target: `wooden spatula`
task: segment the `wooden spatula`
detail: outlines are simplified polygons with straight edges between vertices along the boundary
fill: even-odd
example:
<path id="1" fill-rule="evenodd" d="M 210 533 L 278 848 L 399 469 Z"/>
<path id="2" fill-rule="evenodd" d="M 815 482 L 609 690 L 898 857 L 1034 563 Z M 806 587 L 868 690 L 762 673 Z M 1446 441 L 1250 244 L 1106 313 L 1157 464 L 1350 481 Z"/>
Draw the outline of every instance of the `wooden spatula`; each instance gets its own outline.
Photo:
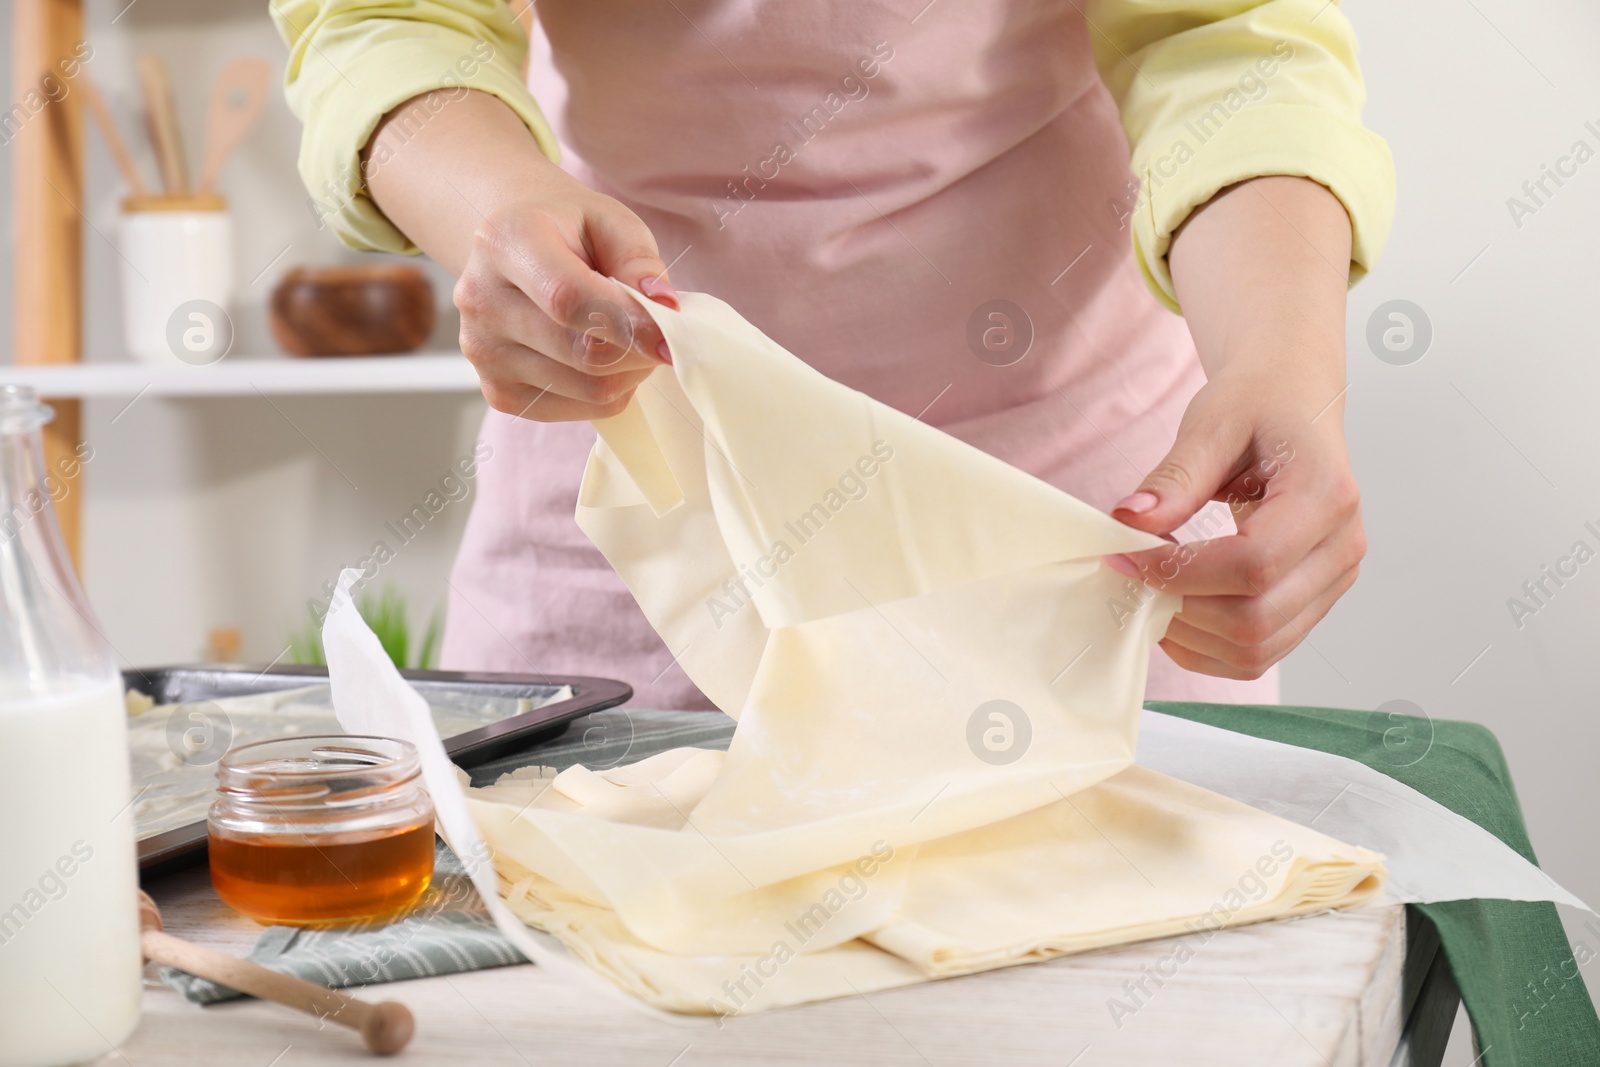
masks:
<path id="1" fill-rule="evenodd" d="M 177 123 L 170 78 L 166 66 L 160 58 L 148 53 L 138 57 L 138 71 L 146 108 L 147 125 L 156 154 L 164 189 L 169 195 L 189 192 L 188 172 L 183 150 L 181 133 Z"/>
<path id="2" fill-rule="evenodd" d="M 414 1021 L 409 1009 L 394 1000 L 372 1004 L 328 988 L 187 942 L 163 932 L 159 910 L 153 900 L 143 890 L 139 891 L 141 947 L 144 958 L 188 972 L 251 995 L 276 1002 L 358 1031 L 369 1050 L 382 1056 L 397 1053 L 408 1044 L 414 1032 Z"/>
<path id="3" fill-rule="evenodd" d="M 209 103 L 205 147 L 198 192 L 204 194 L 211 193 L 223 166 L 259 116 L 265 104 L 271 77 L 270 65 L 262 58 L 246 57 L 231 62 L 219 76 Z"/>
<path id="4" fill-rule="evenodd" d="M 86 74 L 82 74 L 77 83 L 87 109 L 101 131 L 115 163 L 135 197 L 144 197 L 146 192 L 135 165 L 110 113 L 93 80 Z"/>

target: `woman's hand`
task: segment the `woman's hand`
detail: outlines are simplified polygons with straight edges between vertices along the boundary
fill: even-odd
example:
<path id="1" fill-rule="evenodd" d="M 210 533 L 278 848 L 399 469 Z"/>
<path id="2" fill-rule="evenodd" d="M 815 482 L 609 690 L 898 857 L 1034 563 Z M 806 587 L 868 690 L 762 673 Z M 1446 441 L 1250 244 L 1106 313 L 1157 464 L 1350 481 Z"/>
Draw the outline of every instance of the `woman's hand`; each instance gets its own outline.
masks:
<path id="1" fill-rule="evenodd" d="M 1182 667 L 1209 675 L 1254 679 L 1298 645 L 1354 582 L 1366 547 L 1356 486 L 1343 439 L 1344 309 L 1350 246 L 1349 220 L 1340 203 L 1324 187 L 1300 178 L 1264 178 L 1227 189 L 1184 223 L 1169 254 L 1174 282 L 1209 378 L 1185 411 L 1173 448 L 1136 490 L 1113 509 L 1114 517 L 1144 531 L 1169 535 L 1212 499 L 1230 503 L 1238 533 L 1107 559 L 1113 569 L 1185 598 L 1160 646 Z"/>
<path id="2" fill-rule="evenodd" d="M 678 302 L 652 234 L 638 216 L 615 199 L 593 191 L 546 159 L 517 114 L 495 97 L 476 91 L 444 97 L 431 108 L 402 103 L 373 135 L 364 170 L 373 200 L 411 240 L 458 276 L 453 298 L 461 313 L 460 347 L 479 372 L 485 397 L 497 410 L 539 421 L 595 420 L 618 415 L 642 380 L 671 358 L 658 327 L 615 285 L 624 284 L 674 309 Z M 424 113 L 434 116 L 419 126 L 395 118 Z"/>
<path id="3" fill-rule="evenodd" d="M 1185 598 L 1160 645 L 1178 665 L 1202 673 L 1238 679 L 1254 679 L 1296 647 L 1354 582 L 1365 547 L 1357 489 L 1338 422 L 1331 411 L 1312 423 L 1318 407 L 1328 405 L 1334 396 L 1307 389 L 1295 376 L 1265 368 L 1230 368 L 1211 379 L 1188 406 L 1173 450 L 1145 479 L 1139 490 L 1113 510 L 1115 517 L 1137 528 L 1163 534 L 1172 532 L 1212 498 L 1228 502 L 1239 532 L 1178 546 L 1107 558 L 1113 569 Z"/>
<path id="4" fill-rule="evenodd" d="M 540 421 L 594 420 L 616 415 L 626 406 L 638 385 L 671 356 L 657 326 L 607 279 L 615 279 L 675 309 L 678 303 L 653 238 L 643 222 L 619 201 L 590 190 L 546 161 L 540 173 L 529 175 L 526 194 L 485 217 L 474 233 L 471 253 L 455 287 L 454 301 L 461 313 L 460 347 L 479 372 L 485 397 L 495 409 Z"/>

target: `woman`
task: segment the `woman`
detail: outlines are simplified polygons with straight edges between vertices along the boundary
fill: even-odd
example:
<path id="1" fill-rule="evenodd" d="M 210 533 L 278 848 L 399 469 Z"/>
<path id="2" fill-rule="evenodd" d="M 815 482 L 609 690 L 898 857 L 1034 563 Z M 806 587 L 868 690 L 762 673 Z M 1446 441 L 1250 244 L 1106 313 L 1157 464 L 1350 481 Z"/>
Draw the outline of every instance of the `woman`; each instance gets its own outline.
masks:
<path id="1" fill-rule="evenodd" d="M 520 75 L 525 38 L 501 0 L 280 0 L 273 12 L 291 49 L 288 100 L 306 124 L 301 172 L 339 235 L 354 247 L 425 252 L 456 274 L 462 341 L 491 406 L 482 434 L 493 447 L 454 572 L 443 663 L 452 668 L 604 674 L 632 681 L 644 707 L 706 706 L 571 516 L 593 419 L 612 415 L 669 352 L 642 314 L 620 346 L 574 344 L 597 308 L 614 306 L 613 279 L 671 306 L 678 286 L 711 292 L 820 371 L 988 451 L 1141 529 L 1197 543 L 1107 561 L 1186 598 L 1151 665 L 1150 698 L 1275 702 L 1275 664 L 1353 583 L 1365 543 L 1342 430 L 1345 290 L 1377 258 L 1392 214 L 1393 176 L 1386 145 L 1359 123 L 1363 92 L 1349 23 L 1327 0 L 965 0 L 786 4 L 771 0 L 545 0 L 537 12 L 551 54 L 533 64 L 535 93 Z"/>

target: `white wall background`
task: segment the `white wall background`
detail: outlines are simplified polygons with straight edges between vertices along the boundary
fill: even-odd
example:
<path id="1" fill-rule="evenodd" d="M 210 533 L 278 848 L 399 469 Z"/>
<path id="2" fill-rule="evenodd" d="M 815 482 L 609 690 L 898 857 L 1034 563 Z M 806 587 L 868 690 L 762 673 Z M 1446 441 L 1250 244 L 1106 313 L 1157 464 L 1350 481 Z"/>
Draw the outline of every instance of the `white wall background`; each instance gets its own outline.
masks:
<path id="1" fill-rule="evenodd" d="M 1390 141 L 1398 164 L 1401 206 L 1385 260 L 1351 296 L 1348 426 L 1372 547 L 1360 582 L 1285 667 L 1286 702 L 1368 708 L 1403 698 L 1432 716 L 1484 722 L 1505 745 L 1541 860 L 1556 878 L 1590 901 L 1600 901 L 1593 818 L 1600 801 L 1600 654 L 1600 559 L 1588 564 L 1519 629 L 1506 602 L 1581 539 L 1600 549 L 1584 521 L 1600 522 L 1595 315 L 1600 289 L 1600 158 L 1589 162 L 1518 228 L 1505 202 L 1581 140 L 1600 154 L 1600 8 L 1580 0 L 1414 0 L 1400 5 L 1358 0 L 1343 7 L 1359 29 L 1370 96 L 1368 123 Z M 243 626 L 247 658 L 271 660 L 324 578 L 368 549 L 386 520 L 409 510 L 469 445 L 483 404 L 467 398 L 337 398 L 230 402 L 141 400 L 114 423 L 123 401 L 90 403 L 87 427 L 98 453 L 87 474 L 85 561 L 90 590 L 120 651 L 138 665 L 195 658 L 211 625 Z M 131 130 L 137 110 L 131 56 L 141 49 L 164 55 L 185 87 L 180 118 L 197 143 L 205 92 L 223 62 L 246 51 L 268 56 L 281 68 L 283 53 L 256 0 L 147 0 L 121 12 L 125 0 L 89 0 L 94 74 Z M 261 314 L 267 290 L 287 265 L 349 258 L 306 212 L 294 169 L 297 126 L 278 99 L 223 181 L 239 206 L 240 348 L 269 352 Z M 456 504 L 385 571 L 422 608 L 442 603 L 443 578 L 467 509 Z M 1421 361 L 1401 367 L 1379 361 L 1364 341 L 1368 316 L 1380 303 L 1399 298 L 1419 304 L 1433 325 L 1433 343 Z M 88 231 L 87 358 L 118 358 L 114 251 Z M 113 234 L 115 182 L 103 148 L 91 133 L 88 217 L 99 232 Z M 440 278 L 441 346 L 454 337 L 446 279 Z M 1586 932 L 1568 915 L 1571 937 L 1600 950 L 1600 927 Z M 1460 1028 L 1448 1062 L 1469 1063 Z M 9 254 L 0 268 L 0 299 L 8 299 Z"/>

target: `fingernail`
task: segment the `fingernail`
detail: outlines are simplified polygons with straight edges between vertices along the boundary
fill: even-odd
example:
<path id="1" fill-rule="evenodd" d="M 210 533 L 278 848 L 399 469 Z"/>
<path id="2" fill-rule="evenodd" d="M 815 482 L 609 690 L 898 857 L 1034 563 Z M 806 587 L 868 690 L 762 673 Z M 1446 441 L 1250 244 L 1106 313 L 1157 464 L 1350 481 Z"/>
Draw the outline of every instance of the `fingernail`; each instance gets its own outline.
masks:
<path id="1" fill-rule="evenodd" d="M 1145 490 L 1141 490 L 1123 499 L 1113 507 L 1112 511 L 1126 511 L 1136 514 L 1141 514 L 1152 510 L 1159 502 L 1159 498 L 1152 492 Z"/>
<path id="2" fill-rule="evenodd" d="M 656 351 L 659 358 L 666 364 L 670 365 L 673 363 L 670 351 L 665 339 L 657 343 Z"/>
<path id="3" fill-rule="evenodd" d="M 1102 557 L 1103 562 L 1112 570 L 1128 578 L 1138 579 L 1142 577 L 1138 567 L 1127 555 L 1117 554 Z"/>
<path id="4" fill-rule="evenodd" d="M 660 303 L 674 310 L 679 310 L 680 306 L 677 292 L 670 282 L 663 276 L 651 276 L 640 281 L 639 288 L 642 293 Z"/>

